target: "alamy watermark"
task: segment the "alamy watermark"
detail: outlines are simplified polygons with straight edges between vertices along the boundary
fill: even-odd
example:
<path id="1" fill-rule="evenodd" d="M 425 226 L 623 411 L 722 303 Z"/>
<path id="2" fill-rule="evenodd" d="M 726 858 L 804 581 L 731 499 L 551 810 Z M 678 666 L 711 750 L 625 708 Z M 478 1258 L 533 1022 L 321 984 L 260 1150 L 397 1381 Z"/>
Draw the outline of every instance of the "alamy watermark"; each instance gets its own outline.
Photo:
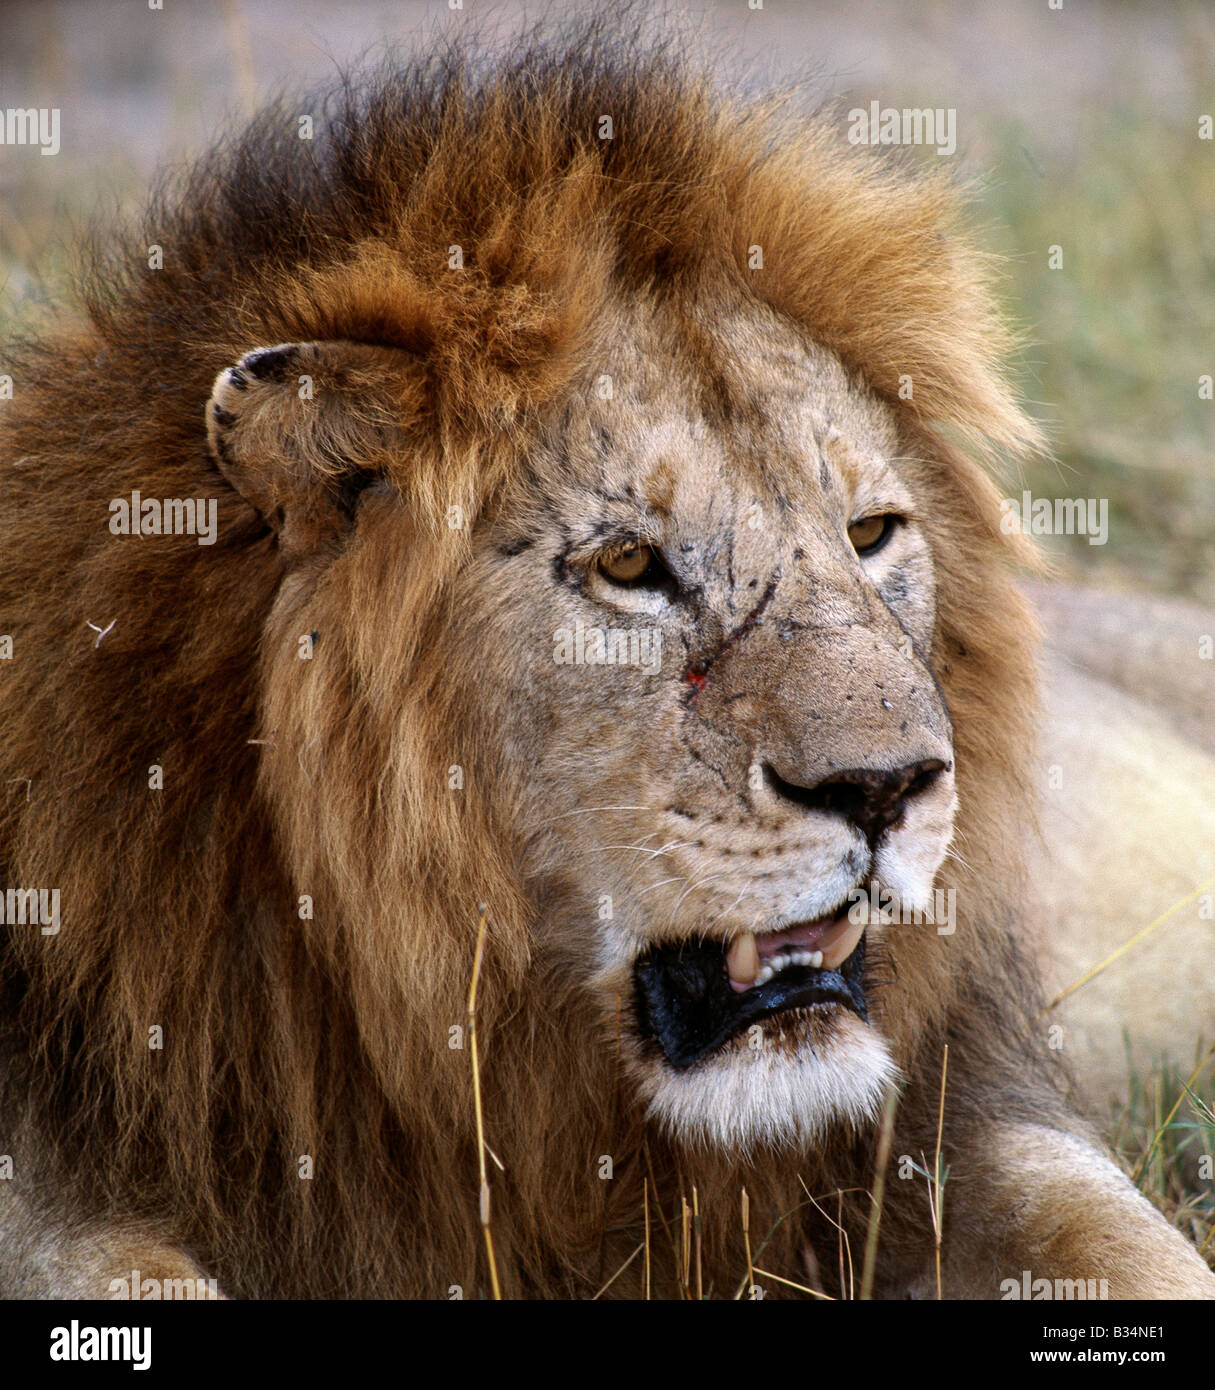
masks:
<path id="1" fill-rule="evenodd" d="M 1016 1300 L 1031 1300 L 1036 1301 L 1107 1300 L 1109 1296 L 1108 1279 L 1033 1278 L 1031 1271 L 1023 1270 L 1019 1278 L 1012 1277 L 1001 1280 L 1001 1301 Z"/>
<path id="2" fill-rule="evenodd" d="M 922 908 L 910 906 L 892 890 L 883 888 L 875 879 L 866 887 L 853 888 L 848 895 L 848 920 L 854 924 L 911 925 L 935 925 L 938 935 L 952 935 L 956 929 L 956 888 L 935 888 Z"/>
<path id="3" fill-rule="evenodd" d="M 105 1361 L 130 1362 L 132 1370 L 147 1370 L 151 1364 L 151 1327 L 122 1327 L 82 1325 L 78 1319 L 72 1319 L 69 1324 L 53 1327 L 50 1334 L 49 1358 L 54 1361 Z"/>
<path id="4" fill-rule="evenodd" d="M 851 144 L 884 145 L 934 145 L 939 156 L 950 156 L 956 151 L 956 108 L 885 108 L 876 99 L 866 108 L 853 108 L 848 113 L 849 126 L 848 139 Z"/>
<path id="5" fill-rule="evenodd" d="M 1086 535 L 1090 545 L 1104 545 L 1108 538 L 1108 498 L 1036 498 L 1028 491 L 1023 491 L 1020 499 L 1002 498 L 1000 528 L 1006 534 L 1061 535 Z"/>
<path id="6" fill-rule="evenodd" d="M 584 624 L 579 619 L 573 628 L 557 628 L 553 634 L 553 661 L 559 665 L 611 665 L 636 667 L 646 674 L 657 674 L 661 665 L 661 630 L 655 626 L 628 629 L 606 628 Z"/>
<path id="7" fill-rule="evenodd" d="M 157 536 L 162 535 L 196 535 L 200 546 L 214 544 L 217 536 L 217 498 L 166 499 L 145 498 L 135 489 L 129 498 L 115 498 L 109 504 L 109 531 L 115 535 Z"/>
<path id="8" fill-rule="evenodd" d="M 0 108 L 0 144 L 8 146 L 39 146 L 42 156 L 52 156 L 58 154 L 60 147 L 60 119 L 61 113 L 59 108 Z"/>
<path id="9" fill-rule="evenodd" d="M 174 1278 L 163 1279 L 158 1277 L 142 1276 L 138 1269 L 132 1269 L 129 1274 L 112 1279 L 108 1286 L 108 1297 L 113 1300 L 174 1301 L 194 1301 L 218 1298 L 218 1283 L 214 1277 Z"/>
<path id="10" fill-rule="evenodd" d="M 60 929 L 60 889 L 9 888 L 0 892 L 0 925 L 20 926 L 25 925 L 39 925 L 42 935 L 57 935 Z"/>

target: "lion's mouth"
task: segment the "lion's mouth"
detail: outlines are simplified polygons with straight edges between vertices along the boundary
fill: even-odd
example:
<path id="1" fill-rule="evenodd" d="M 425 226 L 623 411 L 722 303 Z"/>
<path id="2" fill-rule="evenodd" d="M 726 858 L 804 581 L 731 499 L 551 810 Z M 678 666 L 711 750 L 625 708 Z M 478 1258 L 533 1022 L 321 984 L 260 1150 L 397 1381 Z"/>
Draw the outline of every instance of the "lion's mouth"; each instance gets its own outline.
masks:
<path id="1" fill-rule="evenodd" d="M 819 1005 L 841 1004 L 868 1021 L 863 984 L 865 930 L 850 922 L 843 908 L 818 920 L 735 942 L 728 951 L 725 942 L 689 942 L 653 949 L 639 958 L 634 968 L 637 1017 L 642 1037 L 656 1041 L 670 1065 L 680 1070 L 694 1065 L 754 1023 L 775 1015 Z"/>

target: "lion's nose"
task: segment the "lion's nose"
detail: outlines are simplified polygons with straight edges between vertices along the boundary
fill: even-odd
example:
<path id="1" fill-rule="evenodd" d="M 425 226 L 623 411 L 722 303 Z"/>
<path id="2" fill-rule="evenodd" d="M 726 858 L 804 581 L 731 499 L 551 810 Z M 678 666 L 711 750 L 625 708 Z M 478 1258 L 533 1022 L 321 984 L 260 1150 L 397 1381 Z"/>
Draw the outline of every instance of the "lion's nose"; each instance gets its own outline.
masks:
<path id="1" fill-rule="evenodd" d="M 951 765 L 938 758 L 929 758 L 891 770 L 865 768 L 836 771 L 813 786 L 807 787 L 785 780 L 770 763 L 765 768 L 769 783 L 778 794 L 809 808 L 840 814 L 863 833 L 870 845 L 875 845 L 880 836 L 898 822 L 909 800 L 927 790 Z"/>

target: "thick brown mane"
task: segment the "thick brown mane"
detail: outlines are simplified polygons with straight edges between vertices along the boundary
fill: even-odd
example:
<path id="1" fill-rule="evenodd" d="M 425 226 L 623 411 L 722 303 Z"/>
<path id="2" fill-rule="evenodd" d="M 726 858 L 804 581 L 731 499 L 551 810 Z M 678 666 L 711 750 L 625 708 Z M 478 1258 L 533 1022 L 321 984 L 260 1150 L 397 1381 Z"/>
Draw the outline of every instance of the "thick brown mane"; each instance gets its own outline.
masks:
<path id="1" fill-rule="evenodd" d="M 1024 980 L 1010 928 L 1016 878 L 1008 828 L 1021 823 L 1032 719 L 1028 619 L 1010 580 L 995 492 L 977 467 L 933 431 L 944 423 L 977 448 L 1035 441 L 997 370 L 1008 343 L 948 182 L 849 147 L 845 123 L 777 101 L 739 107 L 673 56 L 588 33 L 568 51 L 526 45 L 482 67 L 450 52 L 298 106 L 279 105 L 198 164 L 93 266 L 81 322 L 10 350 L 15 400 L 0 407 L 0 632 L 14 636 L 13 660 L 0 662 L 0 866 L 4 884 L 60 889 L 62 929 L 2 928 L 3 1147 L 38 1190 L 70 1192 L 78 1207 L 163 1221 L 235 1295 L 417 1295 L 484 1292 L 468 1053 L 447 1046 L 463 1011 L 480 902 L 492 922 L 481 1021 L 489 1137 L 506 1170 L 494 1180 L 497 1250 L 507 1292 L 592 1293 L 637 1243 L 643 1174 L 652 1174 L 666 1216 L 695 1182 L 706 1217 L 706 1276 L 722 1294 L 741 1278 L 737 1193 L 745 1182 L 760 1225 L 838 1186 L 862 1230 L 872 1163 L 869 1139 L 811 1156 L 683 1159 L 646 1127 L 576 984 L 529 974 L 534 913 L 513 874 L 514 837 L 496 750 L 460 742 L 476 692 L 474 639 L 447 601 L 469 537 L 441 525 L 453 502 L 471 518 L 526 464 L 527 444 L 595 363 L 597 311 L 614 295 L 758 296 L 791 317 L 896 409 L 939 569 L 937 672 L 956 726 L 961 924 L 911 1016 L 885 1020 L 909 1081 L 895 1153 L 932 1146 L 941 1042 L 951 1039 L 951 1118 L 975 1122 L 968 1078 L 1000 1077 L 1006 1115 L 1042 1116 L 1020 1087 L 1041 1065 L 1000 1021 Z M 202 412 L 216 374 L 254 346 L 303 339 L 344 339 L 405 349 L 415 366 L 399 401 L 405 444 L 382 467 L 411 504 L 412 532 L 385 546 L 374 588 L 325 587 L 271 613 L 283 560 L 258 516 L 226 485 L 207 451 Z M 168 536 L 117 544 L 106 527 L 109 501 L 138 489 L 147 498 L 217 497 L 220 535 L 212 548 Z M 820 1238 L 829 1265 L 837 1237 L 804 1205 L 765 1256 L 800 1279 L 799 1244 Z M 893 1193 L 883 1227 L 890 1270 L 923 1230 L 923 1191 Z M 315 611 L 326 614 L 306 694 L 288 657 Z M 447 764 L 461 762 L 484 791 L 459 801 L 444 792 Z M 315 140 L 300 139 L 299 114 L 315 116 Z M 149 245 L 163 247 L 163 269 L 147 269 Z"/>

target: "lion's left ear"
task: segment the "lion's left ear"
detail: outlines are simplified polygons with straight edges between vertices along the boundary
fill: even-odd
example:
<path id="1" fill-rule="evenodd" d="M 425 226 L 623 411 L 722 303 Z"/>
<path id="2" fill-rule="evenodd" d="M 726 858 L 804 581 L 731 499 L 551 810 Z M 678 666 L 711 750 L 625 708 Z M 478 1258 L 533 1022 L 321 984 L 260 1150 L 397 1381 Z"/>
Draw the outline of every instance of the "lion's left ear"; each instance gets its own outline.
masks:
<path id="1" fill-rule="evenodd" d="M 417 359 L 403 350 L 345 341 L 282 344 L 253 350 L 217 376 L 205 413 L 209 448 L 226 479 L 267 520 L 285 554 L 295 557 L 342 538 L 351 527 L 360 493 L 387 473 L 393 458 L 400 462 L 406 420 L 417 409 L 418 373 Z"/>

